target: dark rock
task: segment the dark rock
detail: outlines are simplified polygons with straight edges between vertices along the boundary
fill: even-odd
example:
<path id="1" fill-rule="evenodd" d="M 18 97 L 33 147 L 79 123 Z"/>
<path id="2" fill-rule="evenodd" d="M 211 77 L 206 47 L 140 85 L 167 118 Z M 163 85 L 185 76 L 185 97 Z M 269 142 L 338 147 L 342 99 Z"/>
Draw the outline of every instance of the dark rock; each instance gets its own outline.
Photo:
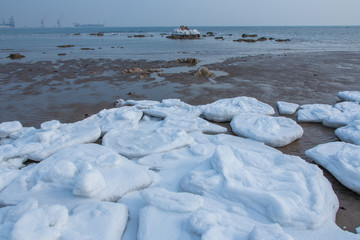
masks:
<path id="1" fill-rule="evenodd" d="M 63 53 L 58 53 L 59 56 L 65 56 L 67 54 Z"/>
<path id="2" fill-rule="evenodd" d="M 274 41 L 279 42 L 289 42 L 292 40 L 288 39 L 277 39 Z"/>
<path id="3" fill-rule="evenodd" d="M 202 67 L 193 75 L 196 77 L 215 77 L 215 74 L 213 72 L 209 71 L 210 70 L 206 67 Z"/>
<path id="4" fill-rule="evenodd" d="M 59 45 L 56 47 L 61 48 L 66 48 L 75 47 L 75 45 L 74 45 L 68 44 L 70 45 Z"/>
<path id="5" fill-rule="evenodd" d="M 252 39 L 239 39 L 235 40 L 232 41 L 236 42 L 245 42 L 250 43 L 254 43 L 258 40 Z"/>
<path id="6" fill-rule="evenodd" d="M 141 38 L 147 37 L 144 35 L 140 34 L 138 35 L 134 35 L 134 37 Z"/>
<path id="7" fill-rule="evenodd" d="M 13 60 L 18 59 L 24 58 L 25 56 L 19 53 L 13 53 L 15 54 L 11 54 L 6 58 L 9 58 Z"/>
<path id="8" fill-rule="evenodd" d="M 246 38 L 250 37 L 254 38 L 259 36 L 256 34 L 242 34 L 242 38 Z"/>
<path id="9" fill-rule="evenodd" d="M 93 48 L 81 48 L 81 50 L 96 50 Z"/>
<path id="10" fill-rule="evenodd" d="M 271 37 L 270 36 L 269 40 L 275 40 L 275 38 Z"/>
<path id="11" fill-rule="evenodd" d="M 98 33 L 90 33 L 91 36 L 104 36 L 104 33 L 100 32 Z"/>
<path id="12" fill-rule="evenodd" d="M 198 59 L 194 58 L 184 58 L 182 59 L 177 59 L 176 62 L 180 63 L 184 63 L 192 65 L 195 65 L 199 63 L 200 61 Z"/>
<path id="13" fill-rule="evenodd" d="M 258 41 L 266 41 L 268 39 L 265 37 L 260 37 L 260 38 L 256 40 Z"/>
<path id="14" fill-rule="evenodd" d="M 215 39 L 222 40 L 224 40 L 224 37 L 215 37 Z"/>
<path id="15" fill-rule="evenodd" d="M 171 35 L 166 37 L 166 38 L 173 39 L 179 39 L 184 40 L 191 39 L 189 40 L 194 39 L 198 39 L 200 38 L 200 34 L 183 35 L 181 35 L 177 34 L 173 34 Z"/>

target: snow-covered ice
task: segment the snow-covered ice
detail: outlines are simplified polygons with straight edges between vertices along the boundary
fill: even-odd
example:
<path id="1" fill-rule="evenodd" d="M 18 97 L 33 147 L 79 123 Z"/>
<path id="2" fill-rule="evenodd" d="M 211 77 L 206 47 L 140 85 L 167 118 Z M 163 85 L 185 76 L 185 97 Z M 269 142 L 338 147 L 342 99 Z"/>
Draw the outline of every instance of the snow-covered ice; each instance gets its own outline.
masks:
<path id="1" fill-rule="evenodd" d="M 270 105 L 261 102 L 254 98 L 248 97 L 235 97 L 237 98 L 221 99 L 216 101 L 212 103 L 202 106 L 203 111 L 202 112 L 205 118 L 211 121 L 220 122 L 231 121 L 234 116 L 240 113 L 246 112 L 249 113 L 259 113 L 269 115 L 275 114 L 274 109 Z"/>
<path id="2" fill-rule="evenodd" d="M 324 119 L 335 114 L 341 114 L 341 111 L 335 108 L 331 105 L 325 104 L 307 104 L 305 105 L 301 105 L 300 108 L 297 113 L 297 120 L 300 122 L 317 122 L 321 123 Z"/>
<path id="3" fill-rule="evenodd" d="M 13 121 L 9 122 L 4 122 L 0 123 L 0 138 L 4 138 L 13 133 L 21 129 L 22 128 L 22 124 L 18 121 Z"/>
<path id="4" fill-rule="evenodd" d="M 355 120 L 356 120 L 360 119 L 360 107 L 359 103 L 355 102 L 344 101 L 346 102 L 341 102 L 334 105 L 334 109 L 335 108 L 341 111 L 336 113 L 335 113 L 325 118 L 324 118 L 322 122 L 324 126 L 330 127 L 337 128 L 345 126 L 351 122 Z"/>
<path id="5" fill-rule="evenodd" d="M 261 240 L 267 239 L 300 240 L 316 239 L 339 240 L 360 239 L 359 235 L 344 231 L 335 225 L 335 215 L 339 205 L 329 182 L 318 167 L 294 156 L 286 155 L 262 142 L 228 134 L 226 128 L 207 121 L 233 121 L 232 125 L 248 125 L 248 131 L 274 133 L 284 139 L 282 128 L 291 126 L 286 132 L 301 132 L 294 120 L 267 116 L 275 113 L 272 107 L 253 98 L 240 97 L 220 100 L 206 105 L 192 106 L 177 99 L 168 99 L 161 101 L 119 101 L 118 108 L 106 109 L 79 122 L 65 124 L 55 120 L 42 123 L 39 129 L 28 127 L 17 127 L 3 135 L 0 140 L 0 206 L 0 239 L 120 239 L 124 240 L 147 239 L 216 240 L 220 239 Z M 353 179 L 357 168 L 358 146 L 344 142 L 335 155 L 349 168 L 336 166 L 337 170 L 345 168 L 340 174 L 343 179 Z M 350 112 L 351 103 L 340 103 L 332 107 L 341 113 Z M 21 164 L 28 159 L 36 159 L 41 162 L 25 166 Z M 103 134 L 102 144 L 89 143 L 97 140 Z M 273 136 L 271 143 L 283 142 Z M 322 111 L 315 107 L 313 116 Z M 325 152 L 336 151 L 335 147 L 330 147 Z"/>
<path id="6" fill-rule="evenodd" d="M 299 107 L 299 105 L 294 103 L 285 102 L 283 101 L 278 101 L 277 104 L 278 110 L 279 108 L 279 113 L 285 115 L 291 115 L 295 113 Z"/>
<path id="7" fill-rule="evenodd" d="M 360 119 L 352 122 L 346 126 L 336 129 L 335 132 L 336 136 L 340 138 L 342 141 L 355 144 L 358 145 L 360 145 Z"/>
<path id="8" fill-rule="evenodd" d="M 353 101 L 360 102 L 360 91 L 341 91 L 343 92 L 338 92 L 337 96 L 341 99 L 345 101 Z"/>
<path id="9" fill-rule="evenodd" d="M 276 117 L 259 114 L 251 113 L 243 113 L 235 116 L 232 120 L 230 124 L 234 133 L 240 136 L 247 137 L 259 141 L 263 142 L 268 145 L 275 147 L 281 147 L 289 144 L 303 135 L 303 129 L 296 122 L 289 118 L 283 117 Z"/>
<path id="10" fill-rule="evenodd" d="M 341 142 L 332 142 L 330 143 L 321 144 L 313 148 L 306 151 L 305 154 L 312 159 L 317 163 L 325 168 L 336 178 L 345 186 L 360 194 L 360 146 L 354 145 L 349 143 Z"/>

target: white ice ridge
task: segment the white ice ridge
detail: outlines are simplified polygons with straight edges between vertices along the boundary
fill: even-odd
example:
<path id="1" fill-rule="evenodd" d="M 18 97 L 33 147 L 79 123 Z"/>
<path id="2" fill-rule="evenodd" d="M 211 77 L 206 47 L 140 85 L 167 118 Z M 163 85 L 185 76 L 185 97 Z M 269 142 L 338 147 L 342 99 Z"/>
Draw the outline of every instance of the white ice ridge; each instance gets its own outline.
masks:
<path id="1" fill-rule="evenodd" d="M 299 106 L 298 104 L 281 101 L 278 101 L 277 104 L 278 110 L 279 108 L 279 113 L 285 115 L 290 115 L 294 114 L 297 110 Z"/>
<path id="2" fill-rule="evenodd" d="M 345 101 L 353 101 L 360 102 L 360 91 L 341 91 L 343 92 L 338 92 L 337 96 L 341 99 Z"/>
<path id="3" fill-rule="evenodd" d="M 317 163 L 325 168 L 337 179 L 345 186 L 360 194 L 360 146 L 354 145 L 349 143 L 339 142 L 330 142 L 332 143 L 321 144 L 311 149 L 306 151 L 305 154 L 312 159 Z"/>
<path id="4" fill-rule="evenodd" d="M 72 207 L 84 201 L 97 200 L 116 201 L 127 193 L 145 188 L 151 184 L 152 180 L 152 176 L 151 172 L 142 166 L 136 164 L 119 155 L 112 150 L 103 146 L 96 144 L 84 144 L 73 146 L 60 151 L 36 165 L 33 165 L 22 169 L 18 176 L 9 183 L 0 194 L 0 204 L 15 204 L 27 198 L 35 198 L 42 204 L 48 203 L 55 204 L 61 199 L 61 203 L 68 207 Z"/>
<path id="5" fill-rule="evenodd" d="M 230 124 L 234 133 L 241 136 L 253 139 L 259 141 L 263 142 L 268 145 L 275 147 L 281 147 L 289 144 L 303 135 L 303 129 L 296 122 L 289 118 L 283 117 L 276 117 L 259 114 L 251 113 L 243 113 L 235 116 L 232 120 Z"/>
<path id="6" fill-rule="evenodd" d="M 202 105 L 202 112 L 205 118 L 212 121 L 219 122 L 231 121 L 234 116 L 238 114 L 246 112 L 247 113 L 258 113 L 267 115 L 271 115 L 275 114 L 274 109 L 269 105 L 261 102 L 254 98 L 248 97 L 235 97 L 237 98 L 222 99 L 206 105 Z"/>
<path id="7" fill-rule="evenodd" d="M 217 147 L 215 153 L 210 159 L 211 165 L 210 169 L 200 171 L 198 170 L 191 171 L 184 179 L 182 183 L 182 188 L 186 191 L 206 196 L 210 195 L 219 196 L 229 201 L 242 204 L 262 215 L 274 223 L 277 223 L 284 227 L 290 227 L 304 229 L 315 229 L 319 227 L 327 221 L 334 218 L 338 207 L 338 200 L 332 189 L 330 184 L 317 166 L 308 164 L 301 159 L 297 157 L 278 154 L 267 154 L 241 149 L 237 149 L 224 145 Z"/>

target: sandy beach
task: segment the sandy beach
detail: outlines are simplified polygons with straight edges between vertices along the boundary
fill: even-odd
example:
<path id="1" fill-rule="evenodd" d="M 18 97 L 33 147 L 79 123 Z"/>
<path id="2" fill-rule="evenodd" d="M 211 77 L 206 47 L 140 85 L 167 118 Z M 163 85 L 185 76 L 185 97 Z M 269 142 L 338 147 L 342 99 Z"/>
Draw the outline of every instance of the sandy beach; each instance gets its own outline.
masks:
<path id="1" fill-rule="evenodd" d="M 194 73 L 203 63 L 193 66 L 173 61 L 142 61 L 99 59 L 81 59 L 33 62 L 14 61 L 1 65 L 0 72 L 1 91 L 0 98 L 0 122 L 18 120 L 25 126 L 38 126 L 44 121 L 56 119 L 63 123 L 78 121 L 105 108 L 112 108 L 116 99 L 153 100 L 160 100 L 168 98 L 176 98 L 193 105 L 210 103 L 218 99 L 242 96 L 253 97 L 276 108 L 276 101 L 285 101 L 300 104 L 320 103 L 333 104 L 338 101 L 336 94 L 340 91 L 360 89 L 360 52 L 316 52 L 312 53 L 297 53 L 278 55 L 263 55 L 228 59 L 222 62 L 205 65 L 217 75 L 213 78 L 195 77 Z M 332 184 L 340 203 L 336 221 L 339 227 L 352 232 L 360 225 L 360 196 L 340 184 L 331 174 L 324 170 L 324 174 Z M 287 146 L 279 149 L 284 153 L 300 156 L 307 161 L 311 161 L 304 156 L 305 151 L 319 144 L 338 140 L 334 133 L 334 129 L 324 127 L 320 124 L 301 123 L 305 133 L 302 138 Z M 150 74 L 129 74 L 122 71 L 136 67 L 149 70 Z"/>

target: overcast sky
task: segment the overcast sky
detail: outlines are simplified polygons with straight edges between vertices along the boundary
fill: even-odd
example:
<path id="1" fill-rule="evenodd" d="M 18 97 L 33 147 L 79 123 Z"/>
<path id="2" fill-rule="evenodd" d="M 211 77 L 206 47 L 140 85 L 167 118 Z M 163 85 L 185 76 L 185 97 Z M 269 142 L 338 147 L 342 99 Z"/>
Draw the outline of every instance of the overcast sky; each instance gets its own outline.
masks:
<path id="1" fill-rule="evenodd" d="M 47 27 L 55 27 L 57 19 L 61 19 L 61 26 L 66 27 L 73 26 L 74 21 L 82 24 L 89 23 L 103 23 L 107 26 L 175 26 L 181 25 L 198 26 L 255 26 L 320 25 L 360 25 L 360 0 L 242 0 L 55 0 L 0 0 L 0 19 L 7 20 L 10 16 L 14 16 L 17 27 L 39 27 L 43 18 Z"/>

